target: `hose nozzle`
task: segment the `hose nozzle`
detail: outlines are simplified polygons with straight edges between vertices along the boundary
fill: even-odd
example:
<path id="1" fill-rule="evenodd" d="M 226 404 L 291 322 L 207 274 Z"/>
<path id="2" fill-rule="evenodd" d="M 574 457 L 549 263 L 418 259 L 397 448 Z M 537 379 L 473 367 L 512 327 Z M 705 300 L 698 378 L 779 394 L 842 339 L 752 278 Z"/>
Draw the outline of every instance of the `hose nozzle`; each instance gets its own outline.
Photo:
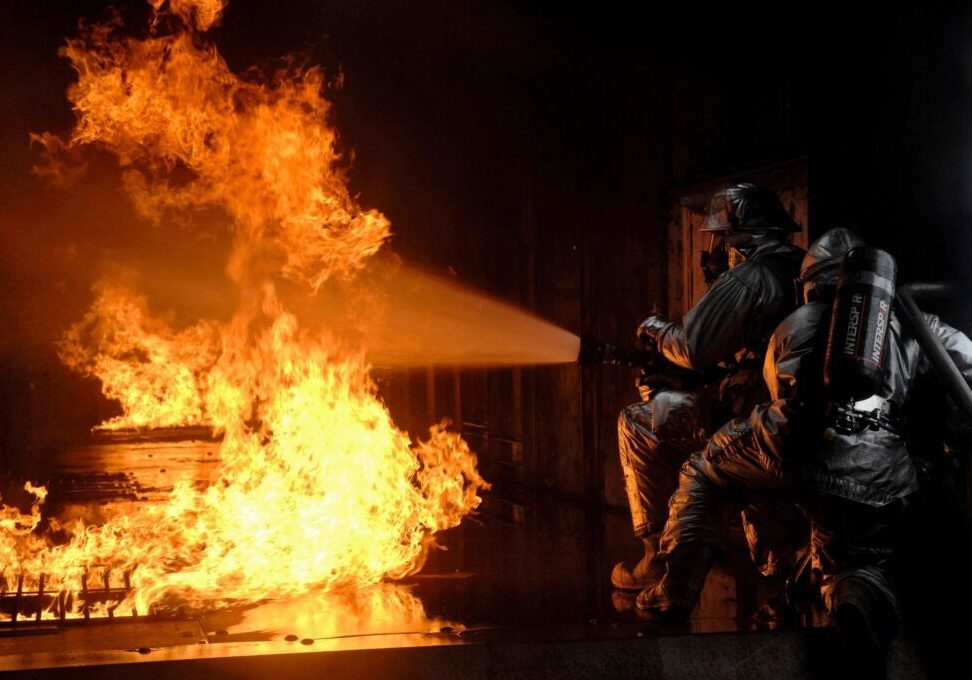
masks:
<path id="1" fill-rule="evenodd" d="M 605 364 L 641 368 L 650 368 L 655 362 L 655 354 L 647 351 L 621 348 L 601 341 L 588 336 L 582 336 L 577 362 L 581 366 L 588 366 Z"/>

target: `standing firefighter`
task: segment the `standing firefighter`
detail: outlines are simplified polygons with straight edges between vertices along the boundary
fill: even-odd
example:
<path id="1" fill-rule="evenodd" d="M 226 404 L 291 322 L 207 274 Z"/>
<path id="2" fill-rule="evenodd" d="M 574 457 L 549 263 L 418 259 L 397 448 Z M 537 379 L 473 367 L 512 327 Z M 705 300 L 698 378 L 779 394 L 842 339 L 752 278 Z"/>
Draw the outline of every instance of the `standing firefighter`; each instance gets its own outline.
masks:
<path id="1" fill-rule="evenodd" d="M 666 571 L 658 584 L 638 595 L 637 606 L 661 614 L 684 617 L 695 607 L 718 541 L 718 511 L 726 503 L 785 496 L 796 500 L 811 522 L 811 565 L 822 576 L 821 593 L 839 628 L 855 672 L 867 677 L 883 675 L 885 649 L 895 628 L 897 607 L 886 573 L 906 498 L 918 489 L 918 476 L 901 432 L 901 414 L 913 394 L 916 381 L 932 374 L 930 360 L 916 338 L 892 311 L 893 261 L 886 253 L 864 247 L 852 232 L 834 228 L 813 245 L 804 260 L 800 278 L 806 303 L 784 320 L 772 335 L 763 372 L 771 400 L 725 425 L 683 466 L 657 558 Z M 923 317 L 967 382 L 972 380 L 972 341 L 930 314 Z M 968 423 L 953 409 L 949 415 L 947 442 L 952 452 L 968 447 Z M 871 264 L 884 258 L 890 278 L 879 272 L 854 270 L 856 263 Z M 857 375 L 841 354 L 850 352 L 852 360 L 865 359 Z M 851 285 L 871 286 L 869 295 L 855 291 Z"/>
<path id="2" fill-rule="evenodd" d="M 639 386 L 643 400 L 624 409 L 618 419 L 619 451 L 635 533 L 644 543 L 644 557 L 634 566 L 618 563 L 610 576 L 615 588 L 641 591 L 649 582 L 649 564 L 658 547 L 658 538 L 668 516 L 668 502 L 678 483 L 679 469 L 692 452 L 702 448 L 711 429 L 733 415 L 742 415 L 765 398 L 765 388 L 759 376 L 762 354 L 772 329 L 794 308 L 796 295 L 793 284 L 803 252 L 789 242 L 790 234 L 800 230 L 774 192 L 751 183 L 739 183 L 714 195 L 702 231 L 713 238 L 712 254 L 723 248 L 728 251 L 729 269 L 717 276 L 699 303 L 686 314 L 681 324 L 652 315 L 638 329 L 639 340 L 655 348 L 667 361 L 689 370 L 706 371 L 722 364 L 729 369 L 716 398 L 706 399 L 707 394 L 671 389 L 652 389 L 654 376 L 644 376 Z M 702 266 L 709 280 L 718 271 L 717 258 L 703 258 Z"/>

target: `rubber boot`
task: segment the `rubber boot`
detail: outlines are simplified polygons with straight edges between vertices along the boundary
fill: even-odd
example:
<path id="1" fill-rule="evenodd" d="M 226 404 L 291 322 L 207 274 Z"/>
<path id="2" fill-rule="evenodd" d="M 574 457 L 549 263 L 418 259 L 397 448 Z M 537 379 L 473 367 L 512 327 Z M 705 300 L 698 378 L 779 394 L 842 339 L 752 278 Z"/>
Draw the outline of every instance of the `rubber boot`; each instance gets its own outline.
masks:
<path id="1" fill-rule="evenodd" d="M 886 650 L 872 624 L 867 612 L 854 604 L 844 603 L 837 608 L 834 615 L 840 638 L 844 660 L 844 667 L 846 671 L 846 677 L 864 680 L 883 680 L 887 677 L 886 668 Z"/>
<path id="2" fill-rule="evenodd" d="M 644 553 L 641 559 L 633 566 L 621 561 L 615 565 L 611 574 L 611 582 L 614 587 L 621 590 L 640 591 L 656 583 L 662 574 L 658 574 L 653 578 L 651 566 L 657 553 L 659 536 L 654 534 L 643 538 Z"/>
<path id="3" fill-rule="evenodd" d="M 781 575 L 762 576 L 756 585 L 756 593 L 758 606 L 751 616 L 751 623 L 756 630 L 778 630 L 796 621 L 797 617 L 795 609 L 789 600 L 789 595 L 787 591 L 788 579 Z"/>
<path id="4" fill-rule="evenodd" d="M 674 621 L 685 621 L 697 604 L 708 573 L 714 560 L 714 552 L 709 546 L 702 544 L 681 545 L 664 559 L 666 570 L 664 576 L 658 584 L 641 592 L 636 600 L 636 607 L 651 612 L 659 618 Z"/>
<path id="5" fill-rule="evenodd" d="M 895 617 L 891 604 L 885 602 L 880 592 L 865 582 L 849 579 L 841 584 L 840 593 L 835 595 L 833 616 L 839 634 L 847 676 L 864 680 L 882 680 L 887 677 L 886 661 L 891 639 L 894 633 L 894 626 L 888 623 Z"/>

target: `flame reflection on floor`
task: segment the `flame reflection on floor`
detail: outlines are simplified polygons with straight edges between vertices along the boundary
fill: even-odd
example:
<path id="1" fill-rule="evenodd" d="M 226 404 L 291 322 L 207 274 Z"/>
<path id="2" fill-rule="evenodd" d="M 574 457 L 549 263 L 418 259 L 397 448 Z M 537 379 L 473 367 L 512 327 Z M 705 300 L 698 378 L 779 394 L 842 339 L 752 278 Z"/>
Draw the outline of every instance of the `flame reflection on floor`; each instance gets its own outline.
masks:
<path id="1" fill-rule="evenodd" d="M 607 578 L 613 561 L 637 554 L 626 513 L 590 507 L 535 491 L 513 501 L 499 493 L 488 494 L 478 517 L 438 536 L 444 550 L 433 550 L 423 570 L 399 582 L 268 599 L 258 603 L 196 603 L 192 608 L 171 607 L 156 619 L 117 617 L 114 624 L 75 622 L 62 625 L 48 618 L 36 625 L 27 621 L 14 637 L 5 637 L 0 623 L 0 670 L 140 661 L 382 649 L 505 642 L 598 640 L 637 637 L 670 633 L 648 622 L 611 588 Z M 212 465 L 212 441 L 150 442 L 98 443 L 66 450 L 48 462 L 47 476 L 70 475 L 72 480 L 123 478 L 121 502 L 133 507 L 163 503 L 168 477 L 204 482 Z M 689 627 L 692 632 L 726 632 L 759 627 L 752 615 L 758 607 L 759 585 L 744 561 L 716 566 Z M 117 501 L 105 496 L 102 484 L 96 497 L 85 500 L 81 494 L 66 500 L 53 485 L 51 504 L 81 517 L 96 517 Z M 130 488 L 140 490 L 130 499 Z"/>
<path id="2" fill-rule="evenodd" d="M 500 494 L 489 494 L 479 518 L 442 534 L 439 541 L 446 550 L 433 550 L 423 570 L 397 584 L 384 582 L 368 588 L 307 593 L 254 604 L 190 610 L 191 615 L 201 616 L 205 632 L 227 631 L 227 639 L 278 640 L 290 634 L 302 639 L 381 636 L 395 633 L 423 635 L 443 630 L 473 634 L 484 627 L 586 625 L 592 620 L 608 626 L 640 624 L 641 618 L 612 592 L 607 577 L 613 562 L 636 553 L 629 520 L 623 512 L 603 511 L 537 493 L 522 501 L 505 500 Z M 68 449 L 51 460 L 47 475 L 126 475 L 130 487 L 138 490 L 136 498 L 61 498 L 56 484 L 50 502 L 62 512 L 95 520 L 116 501 L 135 506 L 160 502 L 173 478 L 205 484 L 213 464 L 215 445 L 212 441 L 103 443 Z M 756 607 L 757 581 L 739 583 L 738 567 L 721 567 L 712 575 L 693 625 L 695 630 L 733 630 L 751 625 L 746 618 Z"/>

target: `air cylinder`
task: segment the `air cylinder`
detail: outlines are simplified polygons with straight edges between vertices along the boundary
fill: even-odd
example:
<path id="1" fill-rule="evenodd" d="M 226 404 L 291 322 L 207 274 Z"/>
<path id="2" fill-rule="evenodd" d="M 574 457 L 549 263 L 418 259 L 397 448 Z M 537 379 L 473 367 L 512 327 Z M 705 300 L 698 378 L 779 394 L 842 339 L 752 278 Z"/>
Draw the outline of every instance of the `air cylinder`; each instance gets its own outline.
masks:
<path id="1" fill-rule="evenodd" d="M 879 392 L 883 384 L 887 358 L 889 328 L 895 292 L 896 262 L 888 252 L 873 247 L 861 246 L 851 250 L 842 262 L 836 295 L 833 306 L 824 367 L 824 381 L 834 398 L 840 400 L 861 400 Z"/>

